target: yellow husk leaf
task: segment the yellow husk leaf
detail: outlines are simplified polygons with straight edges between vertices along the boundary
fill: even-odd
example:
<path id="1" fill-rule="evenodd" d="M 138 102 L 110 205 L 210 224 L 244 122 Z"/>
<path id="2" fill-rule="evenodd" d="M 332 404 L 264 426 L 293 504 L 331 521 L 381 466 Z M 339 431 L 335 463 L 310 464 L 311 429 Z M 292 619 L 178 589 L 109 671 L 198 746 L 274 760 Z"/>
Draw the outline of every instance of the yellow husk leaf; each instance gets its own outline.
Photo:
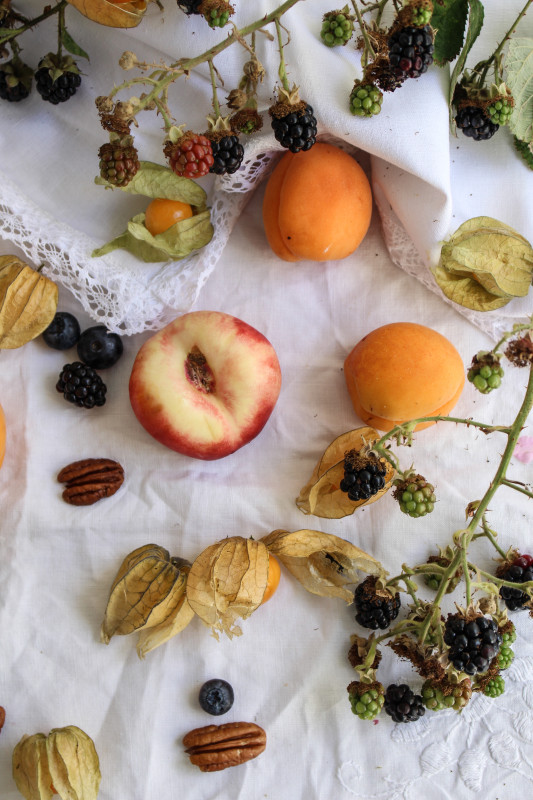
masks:
<path id="1" fill-rule="evenodd" d="M 53 729 L 47 739 L 47 750 L 49 767 L 53 785 L 62 800 L 96 800 L 101 779 L 98 756 L 91 738 L 76 726 L 68 726 L 64 728 Z"/>
<path id="2" fill-rule="evenodd" d="M 13 765 L 13 776 L 18 789 L 27 800 L 50 800 L 56 793 L 63 800 L 96 800 L 101 779 L 98 756 L 92 739 L 77 726 L 68 726 L 52 730 L 48 736 L 41 733 L 23 737 L 14 748 L 12 761 Z"/>
<path id="3" fill-rule="evenodd" d="M 338 597 L 350 604 L 353 600 L 353 591 L 345 587 L 360 582 L 359 571 L 382 577 L 385 573 L 379 561 L 349 542 L 334 535 L 312 530 L 305 529 L 293 532 L 282 530 L 274 531 L 260 540 L 267 548 L 299 581 L 308 592 L 326 597 Z"/>
<path id="4" fill-rule="evenodd" d="M 125 635 L 145 627 L 153 627 L 162 623 L 170 616 L 183 593 L 186 579 L 179 568 L 173 563 L 167 550 L 154 544 L 150 544 L 138 548 L 127 556 L 121 565 L 112 585 L 101 631 L 101 641 L 108 644 L 113 635 Z"/>
<path id="5" fill-rule="evenodd" d="M 345 453 L 353 449 L 360 451 L 365 444 L 371 444 L 380 438 L 379 434 L 371 427 L 362 427 L 343 434 L 335 439 L 328 447 L 319 460 L 308 483 L 303 487 L 296 501 L 297 507 L 305 514 L 311 514 L 324 518 L 337 519 L 353 514 L 356 509 L 362 506 L 370 504 L 381 498 L 390 488 L 394 474 L 393 466 L 386 462 L 385 487 L 367 500 L 360 500 L 355 502 L 349 499 L 347 494 L 340 489 L 339 485 L 344 473 L 344 459 Z"/>
<path id="6" fill-rule="evenodd" d="M 58 298 L 58 289 L 56 284 L 27 265 L 14 256 L 8 255 L 0 257 L 0 349 L 14 349 L 22 346 L 42 333 L 48 326 L 56 313 Z"/>
<path id="7" fill-rule="evenodd" d="M 114 5 L 103 0 L 68 0 L 78 11 L 91 20 L 106 26 L 120 28 L 129 28 L 136 27 L 142 21 L 147 5 L 143 0 L 139 0 L 128 3 L 118 5 Z"/>
<path id="8" fill-rule="evenodd" d="M 267 586 L 269 557 L 268 551 L 262 542 L 242 537 L 230 537 L 207 548 L 193 561 L 187 581 L 187 600 L 192 610 L 211 628 L 214 635 L 218 638 L 218 631 L 223 632 L 230 638 L 243 632 L 235 623 L 238 618 L 245 619 L 261 604 Z"/>
<path id="9" fill-rule="evenodd" d="M 40 732 L 31 736 L 23 736 L 14 749 L 12 759 L 13 777 L 18 790 L 26 800 L 51 800 L 53 793 L 51 789 L 52 781 L 49 770 L 46 749 L 46 736 Z"/>
<path id="10" fill-rule="evenodd" d="M 137 645 L 137 652 L 140 658 L 144 658 L 150 651 L 163 644 L 182 631 L 191 621 L 195 616 L 186 598 L 186 581 L 189 568 L 182 568 L 182 581 L 176 584 L 169 596 L 172 606 L 172 610 L 166 619 L 158 625 L 143 629 L 140 633 Z"/>

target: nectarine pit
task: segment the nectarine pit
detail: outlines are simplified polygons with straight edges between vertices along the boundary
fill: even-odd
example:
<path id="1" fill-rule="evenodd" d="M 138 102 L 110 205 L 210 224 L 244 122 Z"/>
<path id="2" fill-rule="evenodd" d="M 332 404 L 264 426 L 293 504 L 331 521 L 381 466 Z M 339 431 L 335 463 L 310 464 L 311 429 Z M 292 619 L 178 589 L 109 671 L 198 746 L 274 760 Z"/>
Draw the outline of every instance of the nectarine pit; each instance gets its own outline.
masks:
<path id="1" fill-rule="evenodd" d="M 185 362 L 185 369 L 188 380 L 200 391 L 207 393 L 213 393 L 215 390 L 215 378 L 209 366 L 205 357 L 198 347 L 195 344 L 189 353 Z"/>

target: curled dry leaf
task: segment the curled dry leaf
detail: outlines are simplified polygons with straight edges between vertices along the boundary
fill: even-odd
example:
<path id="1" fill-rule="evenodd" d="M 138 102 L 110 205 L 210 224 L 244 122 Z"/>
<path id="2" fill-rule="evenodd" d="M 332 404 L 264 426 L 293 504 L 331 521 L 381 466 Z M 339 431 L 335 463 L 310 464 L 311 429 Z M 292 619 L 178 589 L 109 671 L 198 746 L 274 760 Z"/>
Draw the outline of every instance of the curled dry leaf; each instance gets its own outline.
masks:
<path id="1" fill-rule="evenodd" d="M 147 0 L 132 0 L 132 2 L 117 4 L 110 3 L 105 0 L 66 0 L 86 17 L 93 21 L 106 26 L 120 28 L 129 28 L 136 27 L 142 20 L 147 7 Z"/>
<path id="2" fill-rule="evenodd" d="M 367 500 L 352 501 L 339 487 L 344 474 L 344 458 L 346 453 L 352 450 L 360 452 L 363 447 L 377 441 L 380 437 L 377 431 L 370 427 L 361 427 L 343 434 L 335 439 L 328 447 L 319 460 L 308 483 L 304 486 L 296 500 L 296 504 L 303 513 L 325 518 L 337 519 L 353 514 L 357 508 L 374 502 L 382 497 L 390 488 L 394 474 L 393 466 L 386 461 L 385 487 Z"/>
<path id="3" fill-rule="evenodd" d="M 245 619 L 261 604 L 268 581 L 269 554 L 264 542 L 237 536 L 228 538 L 205 549 L 192 564 L 187 582 L 187 599 L 192 610 L 211 628 L 214 635 L 218 638 L 218 632 L 224 632 L 230 638 L 243 632 L 235 623 L 238 618 Z"/>
<path id="4" fill-rule="evenodd" d="M 47 737 L 41 733 L 23 737 L 14 748 L 12 760 L 13 776 L 19 792 L 28 800 L 50 800 L 56 794 L 65 799 L 96 800 L 98 794 L 101 776 L 98 757 L 93 741 L 86 733 L 76 726 L 71 725 L 63 728 L 53 729 Z"/>
<path id="5" fill-rule="evenodd" d="M 0 256 L 0 349 L 14 349 L 22 346 L 42 333 L 52 321 L 56 312 L 58 299 L 58 289 L 55 283 L 29 266 L 13 255 Z"/>
<path id="6" fill-rule="evenodd" d="M 187 609 L 184 605 L 188 566 L 178 563 L 177 559 L 171 558 L 169 552 L 163 548 L 153 544 L 149 544 L 136 549 L 125 558 L 113 582 L 101 631 L 101 640 L 107 644 L 114 635 L 124 635 L 147 628 L 153 629 L 153 635 L 143 640 L 139 655 L 144 655 L 185 627 L 193 616 L 187 616 Z"/>
<path id="7" fill-rule="evenodd" d="M 260 540 L 273 555 L 297 578 L 307 591 L 324 597 L 340 597 L 350 604 L 353 600 L 353 591 L 345 588 L 360 581 L 359 571 L 382 577 L 385 573 L 379 561 L 349 542 L 334 535 L 312 530 L 305 529 L 293 532 L 282 530 L 276 530 Z"/>

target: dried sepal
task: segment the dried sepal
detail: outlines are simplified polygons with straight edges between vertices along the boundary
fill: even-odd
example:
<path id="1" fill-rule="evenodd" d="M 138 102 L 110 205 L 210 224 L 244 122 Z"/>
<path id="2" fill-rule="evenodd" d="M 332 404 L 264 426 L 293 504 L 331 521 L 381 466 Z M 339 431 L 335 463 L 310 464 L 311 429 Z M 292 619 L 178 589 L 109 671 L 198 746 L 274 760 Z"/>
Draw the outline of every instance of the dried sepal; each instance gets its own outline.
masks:
<path id="1" fill-rule="evenodd" d="M 191 622 L 194 617 L 194 613 L 187 600 L 185 592 L 185 581 L 179 598 L 178 598 L 174 608 L 168 617 L 158 625 L 153 627 L 145 628 L 140 632 L 137 647 L 137 652 L 140 658 L 144 658 L 146 655 L 157 647 L 165 643 L 183 630 Z"/>
<path id="2" fill-rule="evenodd" d="M 185 570 L 178 565 L 166 549 L 153 544 L 149 544 L 136 549 L 124 559 L 113 582 L 101 630 L 101 641 L 108 644 L 113 635 L 126 635 L 134 631 L 157 626 L 166 621 L 174 612 L 185 592 L 186 578 Z"/>
<path id="3" fill-rule="evenodd" d="M 192 609 L 212 631 L 218 639 L 218 632 L 223 632 L 230 638 L 243 632 L 235 623 L 237 619 L 246 619 L 262 602 L 268 580 L 269 554 L 265 544 L 261 541 L 236 536 L 228 538 L 206 548 L 192 564 L 187 581 L 187 600 Z"/>
<path id="4" fill-rule="evenodd" d="M 12 762 L 14 779 L 20 793 L 28 800 L 50 800 L 56 793 L 63 800 L 96 800 L 98 794 L 101 777 L 98 756 L 92 739 L 77 726 L 71 725 L 63 728 L 53 729 L 47 737 L 41 733 L 23 737 L 14 748 Z"/>
<path id="5" fill-rule="evenodd" d="M 260 540 L 267 548 L 309 592 L 326 597 L 339 597 L 349 604 L 353 602 L 353 591 L 345 587 L 358 583 L 360 579 L 359 571 L 382 577 L 385 573 L 380 562 L 348 541 L 331 534 L 305 529 L 292 532 L 281 530 L 274 531 Z"/>
<path id="6" fill-rule="evenodd" d="M 353 450 L 360 452 L 366 449 L 370 450 L 373 443 L 380 438 L 378 432 L 370 427 L 361 427 L 343 434 L 335 439 L 327 448 L 317 463 L 309 481 L 302 489 L 295 503 L 303 513 L 325 518 L 336 519 L 353 514 L 357 508 L 374 502 L 382 497 L 390 488 L 394 474 L 394 467 L 384 459 L 385 475 L 385 486 L 367 500 L 352 501 L 340 488 L 340 483 L 344 475 L 344 458 L 346 453 Z"/>
<path id="7" fill-rule="evenodd" d="M 22 346 L 42 333 L 48 326 L 56 313 L 58 298 L 58 288 L 55 283 L 29 266 L 13 255 L 0 256 L 0 349 L 14 349 Z"/>

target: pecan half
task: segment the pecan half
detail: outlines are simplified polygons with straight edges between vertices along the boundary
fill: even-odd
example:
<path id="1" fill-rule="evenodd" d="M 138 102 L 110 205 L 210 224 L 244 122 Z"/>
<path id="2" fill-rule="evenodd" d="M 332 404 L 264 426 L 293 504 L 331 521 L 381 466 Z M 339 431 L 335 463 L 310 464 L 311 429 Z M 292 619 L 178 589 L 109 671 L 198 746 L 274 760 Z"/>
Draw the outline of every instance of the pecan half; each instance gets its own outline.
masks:
<path id="1" fill-rule="evenodd" d="M 68 503 L 74 505 L 90 505 L 105 497 L 109 497 L 116 493 L 124 481 L 124 470 L 118 462 L 108 459 L 100 458 L 98 459 L 87 459 L 75 462 L 63 468 L 58 475 L 58 482 L 67 484 L 61 497 Z"/>
<path id="2" fill-rule="evenodd" d="M 191 763 L 199 767 L 201 771 L 207 772 L 223 770 L 228 767 L 239 765 L 256 757 L 262 753 L 266 746 L 266 732 L 255 723 L 239 722 L 223 724 L 219 726 L 210 725 L 190 731 L 183 739 L 183 743 L 189 756 Z"/>

